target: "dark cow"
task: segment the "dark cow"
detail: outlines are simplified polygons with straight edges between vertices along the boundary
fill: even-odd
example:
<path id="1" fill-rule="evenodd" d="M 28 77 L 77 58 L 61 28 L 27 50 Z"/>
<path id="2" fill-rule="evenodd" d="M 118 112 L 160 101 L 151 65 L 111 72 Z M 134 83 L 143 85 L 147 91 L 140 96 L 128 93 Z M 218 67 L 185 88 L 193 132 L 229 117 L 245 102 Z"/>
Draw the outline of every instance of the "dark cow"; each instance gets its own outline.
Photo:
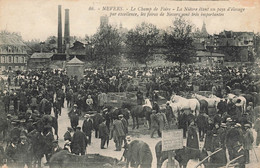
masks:
<path id="1" fill-rule="evenodd" d="M 75 155 L 70 153 L 66 150 L 62 150 L 52 155 L 51 159 L 50 157 L 49 166 L 51 168 L 67 168 L 71 167 L 80 168 L 91 168 L 95 167 L 95 168 L 114 167 L 124 167 L 122 166 L 124 165 L 120 166 L 119 161 L 115 158 L 104 156 L 97 154 L 89 154 L 81 156 Z"/>
<path id="2" fill-rule="evenodd" d="M 176 155 L 175 158 L 179 163 L 180 167 L 182 167 L 186 168 L 187 164 L 189 160 L 195 158 L 199 158 L 201 160 L 207 156 L 207 153 L 205 151 L 201 151 L 199 150 L 186 148 L 184 147 L 185 148 L 175 150 Z M 168 159 L 168 152 L 166 151 L 162 151 L 162 141 L 160 141 L 156 144 L 155 149 L 157 161 L 157 168 L 161 168 L 163 162 L 167 159 Z M 192 152 L 191 154 L 191 150 L 196 150 L 196 152 Z M 197 156 L 192 156 L 195 155 Z"/>
<path id="3" fill-rule="evenodd" d="M 125 157 L 127 162 L 126 165 L 127 168 L 129 167 L 129 162 L 131 167 L 135 167 L 136 168 L 140 166 L 140 168 L 151 168 L 152 160 L 153 159 L 151 150 L 150 149 L 148 144 L 140 140 L 134 140 L 129 144 L 125 145 L 124 157 Z"/>

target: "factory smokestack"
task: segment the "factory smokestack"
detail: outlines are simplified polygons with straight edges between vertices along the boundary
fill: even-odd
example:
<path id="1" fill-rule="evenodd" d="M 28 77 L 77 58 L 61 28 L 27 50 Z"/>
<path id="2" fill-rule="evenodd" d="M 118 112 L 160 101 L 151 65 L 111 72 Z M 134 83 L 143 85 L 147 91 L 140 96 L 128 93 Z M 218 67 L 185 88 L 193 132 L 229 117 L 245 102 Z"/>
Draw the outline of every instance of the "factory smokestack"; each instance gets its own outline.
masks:
<path id="1" fill-rule="evenodd" d="M 58 53 L 62 53 L 62 22 L 61 9 L 61 5 L 58 5 Z"/>
<path id="2" fill-rule="evenodd" d="M 65 9 L 65 25 L 64 36 L 65 44 L 65 48 L 68 49 L 70 42 L 70 30 L 69 25 L 70 27 L 69 22 L 69 9 Z"/>

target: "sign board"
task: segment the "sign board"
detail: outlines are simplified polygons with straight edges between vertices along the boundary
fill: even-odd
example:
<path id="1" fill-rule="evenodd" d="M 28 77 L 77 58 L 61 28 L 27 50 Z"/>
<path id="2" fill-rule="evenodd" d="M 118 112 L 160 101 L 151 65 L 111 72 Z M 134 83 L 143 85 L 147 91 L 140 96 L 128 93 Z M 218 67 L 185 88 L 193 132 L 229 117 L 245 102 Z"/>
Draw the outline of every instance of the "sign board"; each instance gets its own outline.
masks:
<path id="1" fill-rule="evenodd" d="M 162 151 L 167 151 L 172 150 L 179 149 L 183 148 L 183 130 L 181 129 L 177 129 L 173 130 L 163 130 L 162 133 Z"/>

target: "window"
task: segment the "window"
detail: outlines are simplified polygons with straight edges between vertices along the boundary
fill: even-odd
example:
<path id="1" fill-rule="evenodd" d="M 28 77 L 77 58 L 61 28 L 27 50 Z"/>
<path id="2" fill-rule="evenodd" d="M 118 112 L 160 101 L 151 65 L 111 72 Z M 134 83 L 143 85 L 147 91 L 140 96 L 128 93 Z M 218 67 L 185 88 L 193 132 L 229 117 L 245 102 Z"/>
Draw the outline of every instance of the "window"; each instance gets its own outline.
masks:
<path id="1" fill-rule="evenodd" d="M 9 56 L 9 63 L 12 63 L 12 58 L 13 57 Z"/>
<path id="2" fill-rule="evenodd" d="M 25 63 L 25 57 L 22 57 L 22 63 Z"/>
<path id="3" fill-rule="evenodd" d="M 15 57 L 15 62 L 18 63 L 19 63 L 19 61 L 18 57 Z"/>

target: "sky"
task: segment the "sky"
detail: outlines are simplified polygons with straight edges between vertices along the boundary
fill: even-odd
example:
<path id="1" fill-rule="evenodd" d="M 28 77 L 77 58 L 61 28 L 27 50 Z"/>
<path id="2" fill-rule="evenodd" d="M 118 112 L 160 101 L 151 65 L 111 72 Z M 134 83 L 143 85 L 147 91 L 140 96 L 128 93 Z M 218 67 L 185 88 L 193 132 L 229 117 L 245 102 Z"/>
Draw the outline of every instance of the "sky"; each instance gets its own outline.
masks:
<path id="1" fill-rule="evenodd" d="M 6 30 L 12 32 L 17 32 L 21 34 L 24 40 L 38 39 L 43 41 L 49 36 L 57 36 L 58 8 L 58 5 L 62 5 L 62 14 L 63 34 L 64 32 L 64 9 L 70 9 L 70 35 L 83 37 L 87 34 L 90 35 L 95 33 L 100 23 L 100 16 L 105 15 L 110 15 L 110 11 L 103 11 L 102 8 L 108 6 L 122 7 L 124 12 L 129 11 L 132 7 L 137 9 L 148 8 L 174 8 L 178 7 L 181 8 L 190 7 L 197 8 L 201 7 L 206 8 L 226 8 L 231 7 L 240 8 L 244 8 L 244 12 L 225 12 L 224 16 L 220 17 L 203 17 L 201 16 L 185 17 L 189 20 L 197 27 L 201 28 L 204 20 L 206 24 L 207 31 L 211 34 L 220 32 L 224 30 L 243 31 L 249 31 L 260 32 L 260 6 L 259 0 L 242 0 L 220 1 L 186 1 L 148 0 L 84 0 L 0 0 L 0 30 Z M 109 18 L 109 22 L 114 25 L 122 23 L 123 27 L 130 29 L 144 21 L 154 24 L 159 28 L 165 28 L 171 25 L 175 17 L 164 16 L 152 17 L 114 16 Z M 89 7 L 94 7 L 94 11 L 89 10 Z"/>

